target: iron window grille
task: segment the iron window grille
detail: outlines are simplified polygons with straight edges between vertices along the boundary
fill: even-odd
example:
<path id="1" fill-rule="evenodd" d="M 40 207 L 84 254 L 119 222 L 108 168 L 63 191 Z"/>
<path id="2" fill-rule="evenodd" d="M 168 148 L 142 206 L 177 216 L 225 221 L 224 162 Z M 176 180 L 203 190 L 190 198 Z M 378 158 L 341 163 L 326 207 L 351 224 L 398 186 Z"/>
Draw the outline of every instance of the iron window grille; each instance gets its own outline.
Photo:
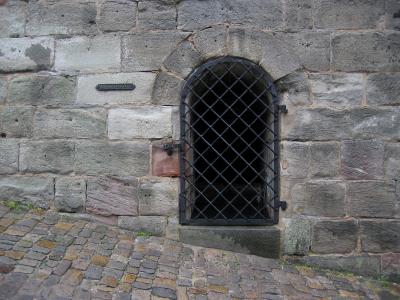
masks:
<path id="1" fill-rule="evenodd" d="M 279 108 L 277 93 L 271 77 L 258 65 L 246 59 L 234 57 L 221 57 L 204 63 L 190 74 L 181 94 L 180 115 L 181 138 L 180 145 L 180 193 L 179 204 L 181 224 L 202 225 L 254 225 L 277 224 L 280 203 L 279 198 Z"/>

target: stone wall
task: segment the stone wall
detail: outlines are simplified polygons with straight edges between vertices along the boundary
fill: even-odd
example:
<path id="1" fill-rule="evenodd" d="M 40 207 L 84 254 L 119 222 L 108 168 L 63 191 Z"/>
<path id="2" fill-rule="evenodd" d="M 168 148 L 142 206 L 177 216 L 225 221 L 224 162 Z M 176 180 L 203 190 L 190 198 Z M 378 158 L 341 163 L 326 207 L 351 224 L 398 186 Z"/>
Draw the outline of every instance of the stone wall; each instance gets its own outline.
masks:
<path id="1" fill-rule="evenodd" d="M 152 152 L 162 140 L 179 139 L 178 116 L 179 93 L 186 77 L 194 68 L 208 59 L 223 55 L 241 56 L 260 64 L 276 81 L 282 103 L 287 105 L 289 113 L 282 117 L 281 196 L 288 204 L 288 210 L 281 213 L 279 226 L 283 234 L 283 254 L 306 255 L 304 260 L 339 269 L 357 266 L 362 273 L 391 275 L 399 273 L 400 247 L 400 18 L 400 5 L 398 0 L 356 0 L 351 3 L 339 0 L 229 0 L 199 1 L 150 0 L 144 1 L 116 0 L 37 0 L 23 1 L 11 0 L 0 11 L 0 199 L 29 201 L 42 207 L 103 217 L 125 228 L 176 237 L 178 194 L 177 179 L 152 175 Z M 137 86 L 133 92 L 97 92 L 95 86 L 99 83 L 116 83 L 132 82 Z"/>

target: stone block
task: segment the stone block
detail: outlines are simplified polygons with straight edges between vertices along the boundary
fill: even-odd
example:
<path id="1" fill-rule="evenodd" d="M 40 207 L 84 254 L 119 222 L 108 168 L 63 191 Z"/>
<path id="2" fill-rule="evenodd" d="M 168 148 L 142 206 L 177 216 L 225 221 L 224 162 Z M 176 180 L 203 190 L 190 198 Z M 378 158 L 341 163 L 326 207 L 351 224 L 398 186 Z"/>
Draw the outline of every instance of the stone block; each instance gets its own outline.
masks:
<path id="1" fill-rule="evenodd" d="M 97 22 L 99 29 L 105 32 L 120 31 L 128 31 L 134 27 L 136 23 L 137 3 L 131 0 L 101 0 L 99 4 L 99 13 Z"/>
<path id="2" fill-rule="evenodd" d="M 354 0 L 350 6 L 347 2 L 336 0 L 316 0 L 314 6 L 314 27 L 322 29 L 374 29 L 378 27 L 379 23 L 383 21 L 382 17 L 384 16 L 385 1 L 367 0 Z"/>
<path id="3" fill-rule="evenodd" d="M 36 111 L 34 122 L 34 136 L 40 138 L 106 138 L 106 125 L 107 113 L 105 109 L 99 108 L 94 108 L 92 109 L 43 109 Z"/>
<path id="4" fill-rule="evenodd" d="M 61 106 L 65 106 L 72 105 L 75 100 L 75 92 L 76 80 L 74 77 L 70 77 L 47 75 L 24 75 L 22 76 L 14 77 L 9 84 L 9 95 L 8 97 L 10 104 L 17 105 L 32 105 Z"/>
<path id="5" fill-rule="evenodd" d="M 145 104 L 150 103 L 152 89 L 156 75 L 149 72 L 138 72 L 136 73 L 127 73 L 105 74 L 87 75 L 78 77 L 78 82 L 77 103 L 80 105 L 103 105 L 126 104 Z M 133 83 L 135 87 L 134 91 L 113 91 L 101 92 L 96 90 L 96 85 L 100 83 L 114 84 L 121 83 Z"/>
<path id="6" fill-rule="evenodd" d="M 345 184 L 339 181 L 328 181 L 318 180 L 313 181 L 311 180 L 305 183 L 299 183 L 294 186 L 291 192 L 293 211 L 298 214 L 313 216 L 318 216 L 335 217 L 344 216 L 345 212 Z"/>
<path id="7" fill-rule="evenodd" d="M 55 199 L 54 204 L 55 208 L 59 211 L 68 212 L 80 212 L 84 210 L 86 198 L 86 180 L 79 178 L 67 177 L 64 177 L 56 179 L 55 190 Z"/>
<path id="8" fill-rule="evenodd" d="M 6 177 L 2 176 L 4 177 L 0 177 L 0 200 L 11 200 L 20 201 L 24 203 L 30 203 L 42 208 L 48 209 L 50 203 L 54 198 L 54 183 L 52 178 L 36 177 L 38 176 L 30 177 L 26 176 L 12 177 Z"/>
<path id="9" fill-rule="evenodd" d="M 17 173 L 18 171 L 18 156 L 19 146 L 17 140 L 1 139 L 0 140 L 0 174 L 10 174 Z"/>
<path id="10" fill-rule="evenodd" d="M 225 52 L 228 28 L 224 25 L 217 25 L 210 27 L 206 28 L 197 32 L 193 36 L 193 42 L 196 48 L 201 54 L 204 59 L 207 59 L 223 55 Z"/>
<path id="11" fill-rule="evenodd" d="M 393 182 L 373 181 L 356 181 L 347 183 L 347 198 L 350 208 L 350 215 L 357 217 L 366 217 L 379 218 L 377 217 L 389 218 L 395 216 L 396 203 L 397 201 L 395 186 Z"/>
<path id="12" fill-rule="evenodd" d="M 138 215 L 138 183 L 136 179 L 132 180 L 120 180 L 104 177 L 99 178 L 89 178 L 87 185 L 87 194 L 86 211 L 90 213 L 108 216 L 113 215 L 127 215 L 134 216 Z"/>
<path id="13" fill-rule="evenodd" d="M 178 29 L 192 31 L 196 29 L 200 29 L 214 24 L 220 24 L 224 22 L 224 9 L 223 4 L 220 0 L 214 1 L 207 0 L 205 1 L 187 0 L 189 1 L 180 1 L 177 6 L 178 24 Z"/>
<path id="14" fill-rule="evenodd" d="M 360 254 L 356 255 L 348 255 L 344 256 L 332 255 L 316 255 L 300 257 L 296 257 L 296 261 L 307 264 L 307 265 L 314 266 L 324 269 L 329 269 L 341 272 L 349 272 L 360 275 L 365 276 L 371 276 L 376 277 L 380 275 L 381 263 L 380 256 L 369 255 L 365 254 Z"/>
<path id="15" fill-rule="evenodd" d="M 138 25 L 140 29 L 151 30 L 167 30 L 176 29 L 176 20 L 177 18 L 176 13 L 175 0 L 149 0 L 151 1 L 138 2 Z"/>
<path id="16" fill-rule="evenodd" d="M 382 252 L 400 252 L 400 220 L 360 220 L 361 236 L 361 245 L 362 251 L 377 253 Z"/>
<path id="17" fill-rule="evenodd" d="M 383 141 L 367 140 L 353 140 L 349 141 L 343 141 L 341 147 L 341 174 L 347 179 L 378 179 L 383 177 L 384 146 Z"/>
<path id="18" fill-rule="evenodd" d="M 151 147 L 152 151 L 151 157 L 152 161 L 151 165 L 152 167 L 152 176 L 171 177 L 175 177 L 179 176 L 179 153 L 178 146 L 174 145 L 173 151 L 170 155 L 163 149 L 163 145 L 160 143 L 153 143 Z"/>
<path id="19" fill-rule="evenodd" d="M 281 135 L 283 139 L 310 140 L 316 140 L 353 139 L 357 138 L 368 139 L 375 138 L 379 135 L 381 138 L 396 139 L 400 138 L 400 132 L 398 129 L 400 125 L 400 109 L 396 107 L 388 108 L 379 108 L 361 107 L 345 110 L 339 110 L 328 108 L 304 108 L 299 108 L 282 117 L 282 131 Z"/>
<path id="20" fill-rule="evenodd" d="M 190 41 L 185 41 L 179 45 L 177 49 L 168 56 L 164 62 L 164 66 L 169 70 L 183 78 L 186 78 L 197 66 L 201 64 L 202 58 L 200 54 L 194 47 Z"/>
<path id="21" fill-rule="evenodd" d="M 386 253 L 382 255 L 382 275 L 387 278 L 391 281 L 399 283 L 400 281 L 400 253 Z"/>
<path id="22" fill-rule="evenodd" d="M 319 74 L 311 73 L 309 76 L 310 85 L 313 98 L 313 104 L 317 106 L 337 107 L 356 106 L 362 104 L 364 93 L 364 83 L 362 74 L 345 74 L 341 73 L 325 74 Z"/>
<path id="23" fill-rule="evenodd" d="M 97 32 L 96 21 L 96 16 L 97 12 L 95 0 L 86 0 L 82 1 L 68 0 L 59 1 L 49 0 L 35 0 L 33 1 L 29 1 L 28 10 L 28 21 L 26 30 L 29 35 L 48 35 L 57 34 L 62 35 L 85 34 L 94 34 Z"/>
<path id="24" fill-rule="evenodd" d="M 0 7 L 0 37 L 18 37 L 24 35 L 26 19 L 25 11 L 26 9 L 26 2 L 17 0 L 17 1 L 8 2 L 6 6 Z"/>
<path id="25" fill-rule="evenodd" d="M 74 72 L 78 71 L 82 72 L 111 71 L 119 71 L 120 67 L 120 38 L 119 36 L 108 34 L 110 35 L 99 35 L 92 37 L 79 36 L 68 39 L 57 40 L 56 46 L 55 69 L 58 71 L 65 71 Z"/>
<path id="26" fill-rule="evenodd" d="M 367 101 L 369 105 L 400 105 L 400 88 L 399 84 L 400 78 L 400 73 L 378 73 L 376 74 L 372 74 L 368 76 L 367 85 Z"/>
<path id="27" fill-rule="evenodd" d="M 24 142 L 20 144 L 20 150 L 19 167 L 21 172 L 40 173 L 47 172 L 65 174 L 72 172 L 74 163 L 74 143 L 65 141 L 31 141 L 29 142 Z"/>
<path id="28" fill-rule="evenodd" d="M 54 42 L 53 38 L 45 37 L 38 37 L 34 38 L 24 37 L 22 38 L 6 38 L 0 39 L 0 72 L 32 71 L 49 69 L 53 63 L 54 55 Z"/>
<path id="29" fill-rule="evenodd" d="M 0 77 L 0 104 L 1 106 L 4 102 L 6 98 L 7 94 L 7 79 L 4 77 Z"/>
<path id="30" fill-rule="evenodd" d="M 400 180 L 400 143 L 389 143 L 385 145 L 384 165 L 384 169 L 385 177 L 389 179 L 393 179 Z"/>
<path id="31" fill-rule="evenodd" d="M 285 27 L 292 30 L 307 29 L 311 29 L 313 25 L 312 10 L 313 0 L 284 0 L 285 12 Z"/>
<path id="32" fill-rule="evenodd" d="M 307 143 L 297 142 L 282 142 L 281 145 L 282 150 L 281 153 L 281 176 L 288 176 L 292 178 L 304 178 L 308 176 L 310 164 L 310 148 Z"/>
<path id="33" fill-rule="evenodd" d="M 179 141 L 180 139 L 180 110 L 179 106 L 176 106 L 172 107 L 172 139 L 175 141 Z"/>
<path id="34" fill-rule="evenodd" d="M 311 246 L 311 220 L 303 218 L 296 217 L 298 218 L 286 219 L 282 219 L 285 225 L 284 238 L 284 253 L 288 255 L 306 255 L 309 253 Z"/>
<path id="35" fill-rule="evenodd" d="M 170 31 L 166 32 L 143 32 L 127 35 L 122 38 L 122 69 L 125 71 L 145 71 L 158 70 L 167 56 L 175 49 L 180 42 L 188 36 L 188 34 L 174 31 Z"/>
<path id="36" fill-rule="evenodd" d="M 136 232 L 146 232 L 157 236 L 161 236 L 165 235 L 167 223 L 167 217 L 157 216 L 140 216 L 136 217 L 128 216 L 119 216 L 118 219 L 118 227 Z"/>
<path id="37" fill-rule="evenodd" d="M 149 145 L 145 143 L 131 142 L 99 142 L 81 142 L 77 143 L 75 157 L 76 161 L 75 166 L 75 172 L 79 174 L 96 175 L 133 176 L 138 177 L 147 175 L 149 172 Z"/>
<path id="38" fill-rule="evenodd" d="M 309 173 L 311 177 L 335 177 L 339 175 L 340 171 L 340 147 L 339 143 L 331 142 L 319 142 L 315 143 L 310 143 L 310 162 Z"/>
<path id="39" fill-rule="evenodd" d="M 356 249 L 357 243 L 358 233 L 357 235 L 358 227 L 356 221 L 352 220 L 333 220 L 331 221 L 317 221 L 313 225 L 313 230 L 311 251 L 317 253 L 327 254 L 332 253 L 347 253 L 351 252 Z"/>
<path id="40" fill-rule="evenodd" d="M 362 33 L 336 33 L 332 39 L 332 69 L 340 71 L 400 71 L 400 43 L 398 43 L 400 36 L 400 32 L 391 32 L 387 33 L 377 32 L 366 32 Z"/>
<path id="41" fill-rule="evenodd" d="M 161 180 L 153 178 L 148 178 L 140 180 L 139 193 L 139 211 L 140 215 L 175 216 L 178 214 L 178 180 L 174 179 L 167 179 Z"/>
<path id="42" fill-rule="evenodd" d="M 271 258 L 278 258 L 280 255 L 281 233 L 277 227 L 273 226 L 257 226 L 251 227 L 233 226 L 220 226 L 216 227 L 204 226 L 181 226 L 178 228 L 179 232 L 179 239 L 181 242 L 197 246 L 220 249 L 236 252 Z"/>
<path id="43" fill-rule="evenodd" d="M 157 75 L 154 86 L 152 94 L 152 103 L 156 105 L 179 105 L 181 100 L 180 93 L 185 83 L 182 79 L 176 76 L 171 73 L 169 73 L 162 71 Z"/>
<path id="44" fill-rule="evenodd" d="M 172 137 L 172 122 L 171 107 L 137 107 L 130 109 L 119 108 L 110 110 L 108 118 L 108 135 L 109 139 L 129 140 L 135 138 L 157 138 Z"/>
<path id="45" fill-rule="evenodd" d="M 32 135 L 33 119 L 33 115 L 34 111 L 32 107 L 0 107 L 0 136 L 4 138 L 7 137 L 9 138 L 14 137 L 29 137 Z"/>
<path id="46" fill-rule="evenodd" d="M 276 0 L 270 1 L 257 0 L 253 1 L 245 0 L 239 0 L 229 1 L 225 0 L 209 1 L 200 1 L 191 0 L 187 1 L 183 1 L 178 4 L 178 29 L 189 30 L 200 29 L 209 25 L 225 23 L 241 24 L 245 23 L 262 29 L 275 29 L 283 26 L 283 10 L 281 1 Z M 267 15 L 265 11 L 269 12 Z M 248 16 L 252 16 L 250 19 Z"/>
<path id="47" fill-rule="evenodd" d="M 386 22 L 385 26 L 387 29 L 400 30 L 400 19 L 399 15 L 400 9 L 400 3 L 396 0 L 389 0 L 385 1 L 385 20 Z"/>
<path id="48" fill-rule="evenodd" d="M 330 55 L 331 51 L 330 36 L 329 32 L 305 31 L 297 33 L 289 34 L 281 34 L 285 40 L 288 45 L 285 47 L 291 47 L 295 52 L 299 58 L 300 64 L 309 70 L 314 71 L 326 71 L 330 70 Z"/>
<path id="49" fill-rule="evenodd" d="M 310 90 L 309 83 L 308 79 L 305 73 L 300 71 L 292 73 L 282 78 L 275 82 L 276 87 L 278 92 L 281 99 L 281 103 L 287 106 L 289 110 L 296 109 L 295 106 L 306 106 L 311 104 Z"/>

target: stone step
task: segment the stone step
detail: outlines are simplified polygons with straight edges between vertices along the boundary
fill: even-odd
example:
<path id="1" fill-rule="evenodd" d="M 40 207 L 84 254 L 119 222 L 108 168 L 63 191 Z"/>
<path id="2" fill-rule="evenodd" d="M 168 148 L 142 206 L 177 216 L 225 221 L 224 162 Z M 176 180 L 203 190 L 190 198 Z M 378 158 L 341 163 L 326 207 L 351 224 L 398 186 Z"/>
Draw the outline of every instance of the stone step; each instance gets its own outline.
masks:
<path id="1" fill-rule="evenodd" d="M 184 243 L 192 245 L 225 250 L 271 258 L 279 258 L 280 254 L 281 234 L 280 229 L 276 226 L 198 226 L 180 225 L 178 229 L 179 236 L 179 240 Z"/>

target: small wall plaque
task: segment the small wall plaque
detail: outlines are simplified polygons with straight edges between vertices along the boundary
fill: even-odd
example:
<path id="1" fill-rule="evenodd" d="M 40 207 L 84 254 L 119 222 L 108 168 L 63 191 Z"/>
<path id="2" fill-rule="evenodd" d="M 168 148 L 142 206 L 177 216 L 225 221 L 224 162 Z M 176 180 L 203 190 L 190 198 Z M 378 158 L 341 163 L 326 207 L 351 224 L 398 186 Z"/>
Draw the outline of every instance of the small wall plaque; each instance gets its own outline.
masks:
<path id="1" fill-rule="evenodd" d="M 98 84 L 95 88 L 99 91 L 128 91 L 133 90 L 137 87 L 134 84 L 126 83 L 122 84 Z"/>

